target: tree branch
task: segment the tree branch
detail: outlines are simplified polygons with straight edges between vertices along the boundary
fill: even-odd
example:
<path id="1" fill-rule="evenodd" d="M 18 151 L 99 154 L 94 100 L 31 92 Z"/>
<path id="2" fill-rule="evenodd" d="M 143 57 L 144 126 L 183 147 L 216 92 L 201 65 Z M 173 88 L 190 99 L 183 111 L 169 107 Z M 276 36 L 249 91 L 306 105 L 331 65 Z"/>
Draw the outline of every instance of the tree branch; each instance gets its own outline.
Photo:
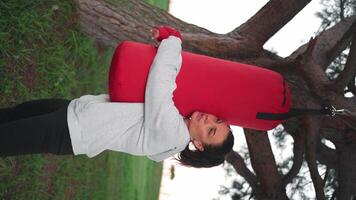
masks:
<path id="1" fill-rule="evenodd" d="M 331 128 L 320 128 L 320 131 L 322 135 L 323 136 L 327 139 L 333 142 L 334 144 L 341 143 L 344 141 L 343 135 L 341 134 L 340 134 L 339 130 Z"/>
<path id="2" fill-rule="evenodd" d="M 336 150 L 332 149 L 328 147 L 319 140 L 318 140 L 317 144 L 316 153 L 316 158 L 321 164 L 326 165 L 331 168 L 336 169 L 337 169 L 337 157 Z"/>
<path id="3" fill-rule="evenodd" d="M 312 179 L 316 194 L 317 199 L 320 200 L 326 200 L 323 188 L 323 182 L 319 174 L 316 161 L 316 147 L 318 135 L 319 130 L 318 125 L 315 120 L 311 117 L 308 116 L 303 119 L 306 129 L 306 158 L 310 173 Z"/>
<path id="4" fill-rule="evenodd" d="M 237 40 L 223 34 L 189 33 L 183 33 L 183 46 L 185 50 L 191 51 L 202 54 L 217 57 L 224 58 L 228 57 L 236 59 L 240 59 L 252 57 L 257 56 L 252 46 L 245 43 L 241 40 Z"/>
<path id="5" fill-rule="evenodd" d="M 347 61 L 345 65 L 344 69 L 340 74 L 333 85 L 332 84 L 332 89 L 337 92 L 339 91 L 343 92 L 343 91 L 348 84 L 354 77 L 356 74 L 356 33 L 354 33 L 353 37 L 352 42 L 348 56 Z"/>
<path id="6" fill-rule="evenodd" d="M 305 145 L 304 140 L 305 142 L 305 135 L 301 132 L 298 129 L 298 133 L 293 136 L 294 141 L 293 152 L 293 163 L 292 167 L 289 171 L 282 179 L 282 187 L 286 187 L 293 179 L 299 172 L 301 167 L 303 163 L 304 157 L 303 159 Z"/>
<path id="7" fill-rule="evenodd" d="M 328 65 L 347 47 L 350 42 L 355 31 L 356 25 L 356 16 L 351 17 L 345 19 L 345 20 L 338 23 L 332 27 L 322 32 L 317 36 L 318 40 L 316 45 L 314 49 L 313 55 L 314 63 L 320 66 L 324 71 Z M 287 59 L 295 59 L 302 54 L 306 49 L 309 44 L 305 44 L 292 53 Z"/>
<path id="8" fill-rule="evenodd" d="M 228 34 L 230 37 L 240 40 L 242 38 L 246 38 L 245 42 L 252 46 L 257 51 L 261 50 L 264 43 L 269 39 L 285 25 L 312 0 L 291 0 L 287 1 L 281 0 L 271 0 L 263 7 L 252 17 L 246 22 L 239 27 Z"/>
<path id="9" fill-rule="evenodd" d="M 247 167 L 243 159 L 240 154 L 234 151 L 233 151 L 228 154 L 227 154 L 225 158 L 227 162 L 231 164 L 239 175 L 241 175 L 248 183 L 251 186 L 254 193 L 261 194 L 262 194 L 262 191 L 259 186 L 257 178 Z"/>
<path id="10" fill-rule="evenodd" d="M 355 179 L 356 174 L 354 169 L 356 164 L 356 157 L 354 153 L 356 149 L 354 145 L 338 145 L 337 147 L 338 161 L 338 170 L 339 168 L 338 175 L 338 199 L 343 200 L 351 199 L 352 195 L 352 189 Z"/>
<path id="11" fill-rule="evenodd" d="M 348 84 L 347 87 L 348 87 L 346 91 L 352 92 L 355 96 L 356 94 L 356 86 L 355 75 Z"/>
<path id="12" fill-rule="evenodd" d="M 262 191 L 266 194 L 269 199 L 273 199 L 278 197 L 280 199 L 287 199 L 284 189 L 282 187 L 280 175 L 279 176 L 273 153 L 270 144 L 267 133 L 262 131 L 258 131 L 249 129 L 244 129 L 246 139 L 250 155 L 251 162 L 252 166 L 261 185 Z"/>
<path id="13" fill-rule="evenodd" d="M 339 15 L 341 20 L 344 20 L 345 16 L 344 17 L 345 13 L 344 14 L 345 6 L 345 1 L 347 0 L 340 0 L 339 3 L 340 11 Z"/>
<path id="14" fill-rule="evenodd" d="M 326 184 L 326 182 L 330 172 L 330 170 L 329 166 L 327 166 L 324 177 L 323 182 L 322 188 L 323 187 L 324 188 Z"/>
<path id="15" fill-rule="evenodd" d="M 325 88 L 330 82 L 328 78 L 325 73 L 320 66 L 315 63 L 315 59 L 314 54 L 318 38 L 313 39 L 312 37 L 308 43 L 308 45 L 305 51 L 299 56 L 298 56 L 297 60 L 299 60 L 299 70 L 304 78 L 309 87 L 320 101 L 322 102 L 323 101 L 323 97 L 325 93 Z"/>
<path id="16" fill-rule="evenodd" d="M 326 75 L 321 66 L 317 64 L 318 60 L 318 54 L 315 49 L 318 43 L 319 38 L 310 40 L 307 49 L 296 59 L 301 59 L 299 69 L 298 69 L 315 96 L 322 103 L 332 105 L 338 108 L 344 108 L 349 110 L 355 113 L 356 109 L 355 102 L 352 102 L 346 99 L 341 95 L 329 89 L 331 82 Z"/>
<path id="17" fill-rule="evenodd" d="M 183 48 L 186 50 L 216 57 L 229 57 L 242 58 L 255 56 L 255 50 L 247 43 L 243 39 L 239 40 L 232 38 L 225 34 L 216 34 L 205 29 L 185 22 L 178 19 L 166 12 L 162 10 L 150 5 L 143 1 L 139 0 L 128 1 L 128 0 L 115 1 L 116 6 L 101 0 L 76 0 L 80 23 L 82 31 L 87 35 L 93 38 L 102 46 L 115 47 L 120 42 L 124 40 L 130 40 L 149 43 L 152 42 L 150 35 L 150 29 L 156 25 L 168 25 L 176 28 L 182 32 L 183 36 Z M 119 5 L 124 3 L 124 7 Z"/>
<path id="18" fill-rule="evenodd" d="M 356 131 L 352 129 L 348 129 L 344 131 L 344 136 L 346 145 L 347 144 L 356 144 Z"/>

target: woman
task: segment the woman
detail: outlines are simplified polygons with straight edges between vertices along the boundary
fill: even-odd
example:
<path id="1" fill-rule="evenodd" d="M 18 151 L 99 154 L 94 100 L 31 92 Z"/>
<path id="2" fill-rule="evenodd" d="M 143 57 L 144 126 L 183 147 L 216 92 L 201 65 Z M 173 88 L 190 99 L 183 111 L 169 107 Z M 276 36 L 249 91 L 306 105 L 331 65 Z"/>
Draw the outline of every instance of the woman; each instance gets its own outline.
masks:
<path id="1" fill-rule="evenodd" d="M 89 157 L 93 157 L 105 150 L 112 150 L 137 155 L 144 155 L 153 160 L 160 161 L 179 153 L 178 160 L 184 165 L 196 167 L 210 167 L 218 165 L 224 162 L 224 156 L 233 149 L 233 136 L 228 125 L 213 115 L 194 111 L 190 118 L 185 118 L 180 115 L 172 100 L 172 95 L 176 86 L 175 79 L 181 67 L 181 37 L 179 32 L 169 27 L 155 27 L 152 32 L 153 38 L 160 42 L 159 48 L 152 64 L 147 82 L 145 96 L 145 103 L 130 103 L 110 102 L 108 95 L 86 95 L 71 101 L 60 99 L 37 100 L 23 103 L 14 107 L 0 109 L 0 156 L 8 156 L 25 154 L 50 153 L 61 155 L 72 154 L 76 155 L 85 154 Z M 195 146 L 196 150 L 189 150 L 190 141 Z"/>

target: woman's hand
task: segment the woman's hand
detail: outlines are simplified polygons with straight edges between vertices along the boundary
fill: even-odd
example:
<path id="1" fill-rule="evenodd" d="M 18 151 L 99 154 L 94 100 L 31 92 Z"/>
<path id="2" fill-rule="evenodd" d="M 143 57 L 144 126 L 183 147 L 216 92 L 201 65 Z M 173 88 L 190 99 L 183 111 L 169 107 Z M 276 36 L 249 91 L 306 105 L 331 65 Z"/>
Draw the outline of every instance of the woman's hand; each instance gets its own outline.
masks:
<path id="1" fill-rule="evenodd" d="M 170 36 L 174 36 L 180 38 L 182 41 L 182 37 L 180 33 L 180 32 L 173 28 L 168 26 L 156 26 L 151 29 L 151 33 L 152 39 L 153 39 L 157 42 L 159 42 L 163 40 L 164 39 L 168 38 Z"/>
<path id="2" fill-rule="evenodd" d="M 154 42 L 156 46 L 159 46 L 160 42 L 158 40 L 159 34 L 159 30 L 157 28 L 153 27 L 151 30 L 151 37 Z"/>
<path id="3" fill-rule="evenodd" d="M 151 30 L 151 34 L 152 38 L 153 39 L 157 41 L 159 40 L 157 39 L 159 36 L 159 30 L 157 28 L 153 27 Z"/>

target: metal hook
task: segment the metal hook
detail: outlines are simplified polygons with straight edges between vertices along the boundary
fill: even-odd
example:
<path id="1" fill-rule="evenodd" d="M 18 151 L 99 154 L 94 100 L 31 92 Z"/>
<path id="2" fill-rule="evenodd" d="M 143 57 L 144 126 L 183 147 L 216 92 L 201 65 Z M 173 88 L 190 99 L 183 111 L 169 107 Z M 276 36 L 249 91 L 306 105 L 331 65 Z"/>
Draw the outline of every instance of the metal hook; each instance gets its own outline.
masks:
<path id="1" fill-rule="evenodd" d="M 329 115 L 332 117 L 333 117 L 337 114 L 341 114 L 345 112 L 345 109 L 336 109 L 334 106 L 330 105 L 331 106 L 326 109 L 329 109 L 330 113 Z"/>

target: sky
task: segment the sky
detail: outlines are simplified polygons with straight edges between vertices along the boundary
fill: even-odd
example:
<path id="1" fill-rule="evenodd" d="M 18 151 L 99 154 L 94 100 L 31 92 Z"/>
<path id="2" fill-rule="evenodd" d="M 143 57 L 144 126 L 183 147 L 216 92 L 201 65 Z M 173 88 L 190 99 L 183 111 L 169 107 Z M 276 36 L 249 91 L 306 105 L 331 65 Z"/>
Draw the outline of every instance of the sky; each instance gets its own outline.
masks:
<path id="1" fill-rule="evenodd" d="M 171 0 L 170 9 L 170 13 L 181 20 L 203 27 L 213 32 L 220 33 L 225 33 L 229 32 L 243 23 L 256 13 L 269 0 Z M 220 186 L 230 182 L 225 176 L 225 172 L 221 166 L 208 169 L 197 169 L 184 167 L 176 164 L 176 161 L 170 160 L 165 160 L 161 188 L 160 200 L 208 200 L 218 196 L 218 191 Z M 314 14 L 320 10 L 319 0 L 315 0 L 310 3 L 297 15 L 265 44 L 263 48 L 275 51 L 279 55 L 283 57 L 288 56 L 302 44 L 308 41 L 310 37 L 314 36 L 320 25 L 321 21 Z M 235 143 L 234 150 L 239 151 L 241 147 L 246 145 L 245 139 L 241 128 L 237 127 L 232 127 L 235 138 Z M 169 179 L 169 168 L 172 164 L 175 165 L 175 171 L 176 177 L 172 180 Z M 272 148 L 277 160 L 279 156 L 276 149 L 273 145 Z M 290 143 L 289 148 L 293 147 Z"/>

